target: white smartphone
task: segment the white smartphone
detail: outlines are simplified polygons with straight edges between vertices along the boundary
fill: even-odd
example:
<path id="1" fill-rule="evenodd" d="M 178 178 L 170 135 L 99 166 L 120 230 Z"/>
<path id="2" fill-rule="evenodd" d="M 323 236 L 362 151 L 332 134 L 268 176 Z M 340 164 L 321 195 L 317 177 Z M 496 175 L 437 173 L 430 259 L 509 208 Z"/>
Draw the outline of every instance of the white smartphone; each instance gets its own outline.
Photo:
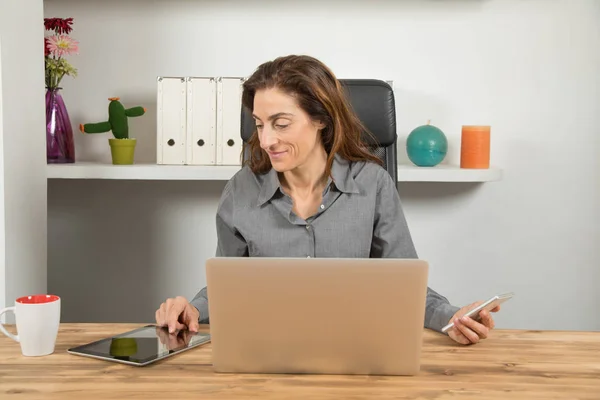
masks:
<path id="1" fill-rule="evenodd" d="M 503 293 L 505 294 L 500 294 L 493 297 L 488 300 L 475 308 L 466 313 L 465 315 L 477 321 L 481 320 L 479 314 L 481 310 L 485 310 L 489 311 L 493 309 L 497 306 L 505 302 L 513 297 L 514 293 Z M 451 323 L 442 328 L 442 332 L 446 332 L 454 326 L 453 321 Z"/>

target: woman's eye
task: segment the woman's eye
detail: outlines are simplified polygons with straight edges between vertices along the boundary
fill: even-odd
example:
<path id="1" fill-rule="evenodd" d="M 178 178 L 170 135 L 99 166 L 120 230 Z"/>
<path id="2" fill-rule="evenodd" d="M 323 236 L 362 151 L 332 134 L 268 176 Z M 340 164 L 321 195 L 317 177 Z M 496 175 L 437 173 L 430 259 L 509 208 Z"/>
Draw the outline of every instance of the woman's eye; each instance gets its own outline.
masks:
<path id="1" fill-rule="evenodd" d="M 279 129 L 284 129 L 288 127 L 290 125 L 288 124 L 289 125 L 284 125 L 276 124 L 275 126 Z"/>
<path id="2" fill-rule="evenodd" d="M 256 125 L 257 130 L 258 129 L 262 129 L 263 126 L 261 125 Z"/>

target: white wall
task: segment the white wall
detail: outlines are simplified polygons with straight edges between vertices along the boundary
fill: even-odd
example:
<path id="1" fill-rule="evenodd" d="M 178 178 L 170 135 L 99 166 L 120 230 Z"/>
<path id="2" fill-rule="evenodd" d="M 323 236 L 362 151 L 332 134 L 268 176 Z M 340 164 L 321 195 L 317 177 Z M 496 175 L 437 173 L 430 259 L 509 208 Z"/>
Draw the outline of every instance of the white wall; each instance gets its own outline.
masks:
<path id="1" fill-rule="evenodd" d="M 373 77 L 395 81 L 401 163 L 407 160 L 403 147 L 409 131 L 429 119 L 446 132 L 451 143 L 447 162 L 458 164 L 460 129 L 462 124 L 492 124 L 492 163 L 505 169 L 503 182 L 481 184 L 400 183 L 399 187 L 419 255 L 431 262 L 430 285 L 459 306 L 504 291 L 515 291 L 517 296 L 496 319 L 500 328 L 600 330 L 600 246 L 600 171 L 598 134 L 600 90 L 600 4 L 594 0 L 380 1 L 369 2 L 335 1 L 274 2 L 270 1 L 106 1 L 46 0 L 45 16 L 75 16 L 75 37 L 81 40 L 81 54 L 73 61 L 80 70 L 80 78 L 65 81 L 65 95 L 74 123 L 106 119 L 107 97 L 119 96 L 126 104 L 148 106 L 148 115 L 130 121 L 139 143 L 137 162 L 155 162 L 155 77 L 161 75 L 241 76 L 250 74 L 259 63 L 288 53 L 309 53 L 329 64 L 339 77 Z M 190 297 L 205 284 L 203 261 L 215 253 L 214 213 L 223 182 L 146 182 L 52 181 L 49 187 L 49 289 L 67 298 L 64 307 L 66 320 L 95 321 L 149 321 L 163 298 L 180 294 Z M 106 136 L 76 136 L 77 160 L 110 160 Z"/>
<path id="2" fill-rule="evenodd" d="M 0 35 L 2 39 L 2 126 L 3 170 L 4 202 L 5 270 L 2 275 L 5 285 L 4 302 L 12 306 L 16 297 L 34 293 L 44 293 L 47 288 L 46 262 L 47 244 L 47 193 L 45 145 L 44 79 L 43 46 L 43 0 L 0 1 Z"/>

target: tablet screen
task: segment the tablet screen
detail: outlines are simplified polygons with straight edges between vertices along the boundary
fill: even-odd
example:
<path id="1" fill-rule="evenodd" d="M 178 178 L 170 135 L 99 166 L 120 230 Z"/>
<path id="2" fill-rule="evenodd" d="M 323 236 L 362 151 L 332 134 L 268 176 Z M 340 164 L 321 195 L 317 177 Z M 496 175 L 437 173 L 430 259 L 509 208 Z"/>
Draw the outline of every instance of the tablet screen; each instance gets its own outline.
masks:
<path id="1" fill-rule="evenodd" d="M 142 364 L 188 348 L 191 348 L 203 343 L 210 341 L 210 335 L 207 333 L 195 333 L 185 330 L 170 334 L 167 328 L 163 328 L 152 325 L 148 325 L 135 330 L 70 349 L 73 352 L 95 356 L 98 356 L 109 359 L 120 360 Z"/>

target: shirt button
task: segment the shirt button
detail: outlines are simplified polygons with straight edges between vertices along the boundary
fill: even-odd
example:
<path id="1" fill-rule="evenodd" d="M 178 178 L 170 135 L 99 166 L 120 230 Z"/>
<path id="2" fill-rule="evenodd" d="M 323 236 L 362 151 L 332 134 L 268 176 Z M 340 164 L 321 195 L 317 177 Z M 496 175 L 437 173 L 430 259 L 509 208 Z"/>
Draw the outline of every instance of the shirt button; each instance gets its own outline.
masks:
<path id="1" fill-rule="evenodd" d="M 321 209 L 324 209 L 325 207 L 322 203 L 320 206 Z"/>
<path id="2" fill-rule="evenodd" d="M 307 256 L 307 258 L 311 258 L 311 256 Z"/>
<path id="3" fill-rule="evenodd" d="M 306 229 L 309 230 L 310 230 L 310 225 L 306 225 Z"/>

